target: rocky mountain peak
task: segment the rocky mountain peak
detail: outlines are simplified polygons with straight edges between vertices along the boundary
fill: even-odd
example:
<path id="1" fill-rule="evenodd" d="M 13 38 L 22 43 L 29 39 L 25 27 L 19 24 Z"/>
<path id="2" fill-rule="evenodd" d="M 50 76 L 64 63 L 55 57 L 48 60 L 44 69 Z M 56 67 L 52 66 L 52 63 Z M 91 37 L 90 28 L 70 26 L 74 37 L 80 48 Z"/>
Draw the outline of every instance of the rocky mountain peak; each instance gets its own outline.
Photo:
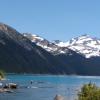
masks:
<path id="1" fill-rule="evenodd" d="M 9 35 L 16 33 L 18 33 L 16 30 L 8 25 L 1 23 L 0 24 L 0 30 L 6 33 L 7 34 L 11 34 Z"/>
<path id="2" fill-rule="evenodd" d="M 6 25 L 2 23 L 0 23 L 0 30 L 2 30 L 5 31 L 3 30 L 7 31 L 7 25 Z"/>
<path id="3" fill-rule="evenodd" d="M 86 34 L 87 35 L 83 35 L 75 38 L 72 38 L 70 41 L 63 43 L 65 47 L 67 47 L 72 50 L 83 55 L 87 58 L 89 58 L 95 56 L 100 56 L 100 39 L 94 38 Z M 61 46 L 61 44 L 56 44 L 59 46 Z"/>

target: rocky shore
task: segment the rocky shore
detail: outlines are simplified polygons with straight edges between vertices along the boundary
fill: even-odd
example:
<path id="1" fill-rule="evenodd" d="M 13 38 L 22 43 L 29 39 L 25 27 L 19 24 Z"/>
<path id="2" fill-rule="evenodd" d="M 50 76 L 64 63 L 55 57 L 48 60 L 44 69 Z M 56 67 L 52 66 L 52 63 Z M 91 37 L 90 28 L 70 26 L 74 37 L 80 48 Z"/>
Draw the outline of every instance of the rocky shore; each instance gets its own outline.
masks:
<path id="1" fill-rule="evenodd" d="M 13 92 L 13 89 L 17 89 L 18 87 L 18 85 L 14 83 L 8 83 L 4 85 L 1 83 L 0 84 L 0 93 L 6 92 L 11 93 Z"/>

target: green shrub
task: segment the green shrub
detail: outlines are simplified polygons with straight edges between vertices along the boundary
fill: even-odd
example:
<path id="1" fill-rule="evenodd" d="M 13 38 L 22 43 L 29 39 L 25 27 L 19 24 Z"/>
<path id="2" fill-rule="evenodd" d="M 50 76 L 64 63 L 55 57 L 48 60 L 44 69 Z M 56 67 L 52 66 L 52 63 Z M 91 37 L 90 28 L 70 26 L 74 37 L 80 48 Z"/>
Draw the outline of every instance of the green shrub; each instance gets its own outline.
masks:
<path id="1" fill-rule="evenodd" d="M 78 100 L 100 100 L 100 88 L 98 87 L 94 84 L 92 84 L 91 82 L 88 84 L 83 85 L 82 89 L 81 87 L 81 92 L 79 92 L 78 96 Z"/>
<path id="2" fill-rule="evenodd" d="M 5 72 L 1 70 L 0 71 L 0 80 L 4 78 L 5 78 Z"/>

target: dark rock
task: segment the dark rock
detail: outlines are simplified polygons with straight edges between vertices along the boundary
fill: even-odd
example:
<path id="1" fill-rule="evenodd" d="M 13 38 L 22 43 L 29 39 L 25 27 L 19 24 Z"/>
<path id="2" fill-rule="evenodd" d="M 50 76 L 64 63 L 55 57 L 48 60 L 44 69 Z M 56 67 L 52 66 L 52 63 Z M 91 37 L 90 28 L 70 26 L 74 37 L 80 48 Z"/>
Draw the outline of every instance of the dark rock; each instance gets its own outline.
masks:
<path id="1" fill-rule="evenodd" d="M 14 83 L 9 83 L 7 84 L 2 88 L 7 89 L 17 89 L 18 87 L 18 85 Z"/>

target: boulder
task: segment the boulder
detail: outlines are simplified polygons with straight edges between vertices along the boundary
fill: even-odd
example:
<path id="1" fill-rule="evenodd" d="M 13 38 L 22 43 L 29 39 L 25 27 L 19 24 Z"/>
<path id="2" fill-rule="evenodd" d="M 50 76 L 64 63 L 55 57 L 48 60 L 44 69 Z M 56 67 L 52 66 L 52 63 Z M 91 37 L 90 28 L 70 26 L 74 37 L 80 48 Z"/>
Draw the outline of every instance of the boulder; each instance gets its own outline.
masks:
<path id="1" fill-rule="evenodd" d="M 9 89 L 5 89 L 1 88 L 0 91 L 0 93 L 5 93 L 3 92 L 12 93 L 13 91 Z"/>
<path id="2" fill-rule="evenodd" d="M 63 96 L 59 95 L 56 95 L 54 99 L 55 100 L 64 100 Z"/>
<path id="3" fill-rule="evenodd" d="M 9 83 L 7 84 L 2 88 L 7 89 L 17 89 L 18 85 L 14 83 Z"/>

